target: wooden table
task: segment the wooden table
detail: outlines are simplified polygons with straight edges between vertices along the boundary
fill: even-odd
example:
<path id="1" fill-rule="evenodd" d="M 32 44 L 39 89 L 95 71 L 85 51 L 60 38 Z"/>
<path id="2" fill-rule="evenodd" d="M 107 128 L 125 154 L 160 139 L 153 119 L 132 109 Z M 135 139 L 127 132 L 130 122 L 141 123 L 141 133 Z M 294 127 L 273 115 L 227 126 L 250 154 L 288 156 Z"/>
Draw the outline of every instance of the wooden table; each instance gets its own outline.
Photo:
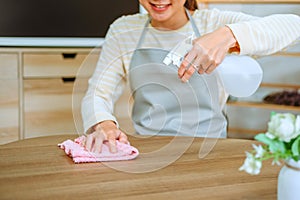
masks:
<path id="1" fill-rule="evenodd" d="M 64 135 L 29 139 L 0 146 L 0 199 L 123 199 L 203 199 L 235 199 L 239 200 L 244 199 L 262 200 L 267 199 L 276 199 L 277 177 L 280 167 L 271 166 L 269 162 L 265 162 L 260 176 L 252 176 L 237 170 L 242 164 L 245 157 L 244 151 L 251 150 L 253 141 L 249 140 L 227 139 L 220 139 L 212 151 L 203 159 L 199 159 L 198 154 L 203 139 L 199 138 L 194 139 L 193 143 L 179 159 L 164 168 L 146 173 L 127 173 L 113 169 L 101 163 L 73 164 L 72 160 L 56 145 L 68 138 L 72 138 L 76 136 Z M 159 149 L 170 142 L 173 138 L 167 137 L 158 137 L 144 138 L 130 137 L 131 144 L 139 149 L 142 154 L 135 160 L 130 161 L 114 162 L 114 166 L 135 166 L 142 163 L 146 166 L 167 158 L 167 154 L 163 154 L 152 159 L 143 161 L 143 154 Z M 176 152 L 176 146 L 170 154 Z"/>

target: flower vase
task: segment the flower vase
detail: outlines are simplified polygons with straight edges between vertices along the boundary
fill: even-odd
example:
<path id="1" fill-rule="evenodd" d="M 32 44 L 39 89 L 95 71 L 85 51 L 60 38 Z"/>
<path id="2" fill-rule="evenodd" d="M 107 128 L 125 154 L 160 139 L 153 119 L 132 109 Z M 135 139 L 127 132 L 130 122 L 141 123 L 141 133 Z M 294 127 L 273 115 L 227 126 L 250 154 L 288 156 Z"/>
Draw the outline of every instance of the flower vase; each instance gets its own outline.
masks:
<path id="1" fill-rule="evenodd" d="M 277 199 L 280 200 L 299 200 L 300 198 L 300 159 L 299 161 L 295 161 L 291 159 L 285 162 L 285 164 L 280 171 L 278 178 L 278 195 Z"/>

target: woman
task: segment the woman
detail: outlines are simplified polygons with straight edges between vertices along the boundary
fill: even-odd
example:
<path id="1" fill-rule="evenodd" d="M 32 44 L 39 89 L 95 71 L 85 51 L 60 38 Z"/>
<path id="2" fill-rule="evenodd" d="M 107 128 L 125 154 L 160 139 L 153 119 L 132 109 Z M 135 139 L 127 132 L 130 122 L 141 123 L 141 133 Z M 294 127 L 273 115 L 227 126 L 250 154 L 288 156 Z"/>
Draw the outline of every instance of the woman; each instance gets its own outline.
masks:
<path id="1" fill-rule="evenodd" d="M 106 37 L 106 42 L 103 46 L 100 58 L 96 69 L 89 83 L 89 88 L 82 104 L 82 112 L 85 130 L 87 134 L 86 148 L 91 151 L 100 152 L 103 141 L 109 141 L 111 152 L 116 152 L 115 144 L 117 140 L 124 143 L 128 142 L 126 134 L 121 131 L 113 114 L 113 105 L 120 95 L 126 82 L 129 81 L 135 102 L 132 115 L 135 128 L 138 134 L 181 135 L 207 137 L 226 137 L 226 121 L 222 111 L 228 95 L 220 85 L 218 77 L 214 75 L 213 71 L 222 61 L 227 53 L 235 52 L 241 55 L 267 55 L 280 50 L 295 41 L 300 35 L 300 17 L 293 15 L 274 15 L 264 18 L 260 18 L 234 12 L 222 12 L 218 10 L 198 10 L 196 0 L 140 0 L 141 5 L 147 10 L 149 14 L 138 14 L 119 18 L 111 25 Z M 193 48 L 188 52 L 179 68 L 172 66 L 168 67 L 162 64 L 162 60 L 176 44 L 191 35 L 197 36 L 193 41 Z"/>

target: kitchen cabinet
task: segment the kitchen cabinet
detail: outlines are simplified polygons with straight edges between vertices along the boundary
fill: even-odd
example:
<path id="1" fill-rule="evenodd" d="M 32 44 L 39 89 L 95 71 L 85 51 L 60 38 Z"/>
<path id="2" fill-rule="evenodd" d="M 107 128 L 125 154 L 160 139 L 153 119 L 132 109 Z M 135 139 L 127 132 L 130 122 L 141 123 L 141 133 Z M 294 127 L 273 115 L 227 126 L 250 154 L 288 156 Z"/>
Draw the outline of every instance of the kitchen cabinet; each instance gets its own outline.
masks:
<path id="1" fill-rule="evenodd" d="M 101 52 L 101 46 L 93 48 L 76 48 L 54 47 L 50 48 L 42 47 L 6 47 L 0 48 L 0 144 L 3 144 L 21 139 L 60 134 L 82 134 L 83 130 L 81 114 L 80 108 L 82 99 L 88 87 L 88 81 L 94 70 Z M 129 119 L 130 113 L 127 102 L 130 97 L 130 91 L 127 85 L 124 95 L 121 96 L 115 108 L 115 113 L 123 130 L 132 133 L 134 132 Z"/>
<path id="2" fill-rule="evenodd" d="M 86 91 L 88 83 L 88 79 L 94 71 L 100 52 L 100 48 L 46 48 L 40 47 L 29 48 L 8 47 L 0 49 L 0 143 L 2 144 L 22 139 L 48 135 L 63 134 L 75 134 L 82 130 L 76 123 L 73 116 L 80 116 L 80 103 Z M 77 124 L 79 124 L 81 119 L 77 117 Z"/>
<path id="3" fill-rule="evenodd" d="M 86 88 L 89 76 L 93 73 L 93 69 L 96 65 L 98 59 L 99 51 L 90 53 L 91 50 L 59 49 L 50 52 L 45 49 L 40 49 L 35 52 L 32 51 L 23 53 L 23 82 L 24 88 L 24 138 L 59 134 L 63 133 L 68 134 L 77 134 L 76 123 L 73 118 L 73 112 L 80 112 L 79 105 L 74 105 L 72 100 L 78 96 L 83 97 L 85 90 L 77 91 L 79 90 L 73 92 L 74 84 L 77 76 L 80 80 L 84 78 Z M 83 70 L 84 74 L 76 74 Z"/>
<path id="4" fill-rule="evenodd" d="M 19 72 L 18 63 L 18 54 L 9 52 L 5 52 L 0 55 L 0 120 L 0 144 L 2 144 L 18 140 L 19 138 L 19 108 L 18 110 L 19 104 L 19 91 L 18 70 Z"/>

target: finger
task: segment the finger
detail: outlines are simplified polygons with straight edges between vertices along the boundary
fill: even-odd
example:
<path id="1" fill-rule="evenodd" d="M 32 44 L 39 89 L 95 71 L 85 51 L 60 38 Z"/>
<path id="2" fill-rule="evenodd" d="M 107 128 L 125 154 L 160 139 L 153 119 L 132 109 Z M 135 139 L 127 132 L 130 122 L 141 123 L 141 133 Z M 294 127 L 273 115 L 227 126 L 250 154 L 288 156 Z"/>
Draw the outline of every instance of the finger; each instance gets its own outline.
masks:
<path id="1" fill-rule="evenodd" d="M 178 77 L 181 79 L 186 69 L 185 66 L 185 65 L 187 65 L 182 63 L 179 68 L 178 71 Z"/>
<path id="2" fill-rule="evenodd" d="M 225 55 L 220 55 L 216 56 L 216 57 L 211 64 L 206 70 L 206 73 L 210 74 L 211 73 L 219 66 L 225 57 L 227 55 L 223 54 Z"/>
<path id="3" fill-rule="evenodd" d="M 103 141 L 103 137 L 97 137 L 96 136 L 95 141 L 93 148 L 93 152 L 96 153 L 101 153 L 102 149 Z"/>
<path id="4" fill-rule="evenodd" d="M 206 69 L 205 73 L 210 74 L 216 67 L 216 65 L 212 64 Z"/>
<path id="5" fill-rule="evenodd" d="M 129 143 L 127 135 L 125 133 L 121 132 L 119 136 L 119 140 L 121 143 L 128 144 Z"/>
<path id="6" fill-rule="evenodd" d="M 208 73 L 210 71 L 211 72 L 216 66 L 216 61 L 214 59 L 210 58 L 208 62 L 201 66 L 204 68 L 202 69 L 206 72 L 204 73 Z M 210 70 L 208 69 L 211 68 Z"/>
<path id="7" fill-rule="evenodd" d="M 193 66 L 198 66 L 193 68 L 195 68 L 197 72 L 201 74 L 202 70 L 203 71 L 202 67 L 202 63 L 208 62 L 207 61 L 207 56 L 200 56 L 198 55 L 194 61 L 193 64 Z"/>
<path id="8" fill-rule="evenodd" d="M 185 71 L 185 72 L 182 78 L 181 77 L 182 82 L 187 82 L 196 70 L 195 67 L 191 66 Z"/>
<path id="9" fill-rule="evenodd" d="M 87 136 L 86 142 L 85 146 L 88 151 L 92 151 L 92 149 L 94 141 L 94 136 L 95 135 L 91 134 Z"/>
<path id="10" fill-rule="evenodd" d="M 108 140 L 109 148 L 111 153 L 116 153 L 117 151 L 116 143 L 116 139 L 114 134 L 110 134 L 109 136 L 108 134 Z"/>
<path id="11" fill-rule="evenodd" d="M 208 69 L 211 67 L 213 67 L 209 70 L 212 70 L 209 72 L 213 71 L 215 64 L 216 63 L 212 60 L 210 60 L 206 58 L 205 58 L 200 62 L 198 72 L 200 74 L 208 73 Z M 204 57 L 206 57 L 205 55 Z"/>
<path id="12" fill-rule="evenodd" d="M 195 61 L 195 64 L 197 61 L 197 65 L 198 63 L 200 67 L 198 68 L 201 69 L 199 68 L 203 69 L 205 72 L 209 65 L 210 66 L 212 62 L 212 60 L 209 55 L 205 54 L 205 55 L 198 56 Z"/>
<path id="13" fill-rule="evenodd" d="M 195 58 L 197 54 L 196 50 L 194 50 L 192 49 L 185 57 L 180 66 L 178 70 L 178 74 L 179 78 L 182 78 L 185 72 Z"/>
<path id="14" fill-rule="evenodd" d="M 205 72 L 203 68 L 202 69 L 202 65 L 200 65 L 199 68 L 198 73 L 200 74 L 204 74 Z"/>

